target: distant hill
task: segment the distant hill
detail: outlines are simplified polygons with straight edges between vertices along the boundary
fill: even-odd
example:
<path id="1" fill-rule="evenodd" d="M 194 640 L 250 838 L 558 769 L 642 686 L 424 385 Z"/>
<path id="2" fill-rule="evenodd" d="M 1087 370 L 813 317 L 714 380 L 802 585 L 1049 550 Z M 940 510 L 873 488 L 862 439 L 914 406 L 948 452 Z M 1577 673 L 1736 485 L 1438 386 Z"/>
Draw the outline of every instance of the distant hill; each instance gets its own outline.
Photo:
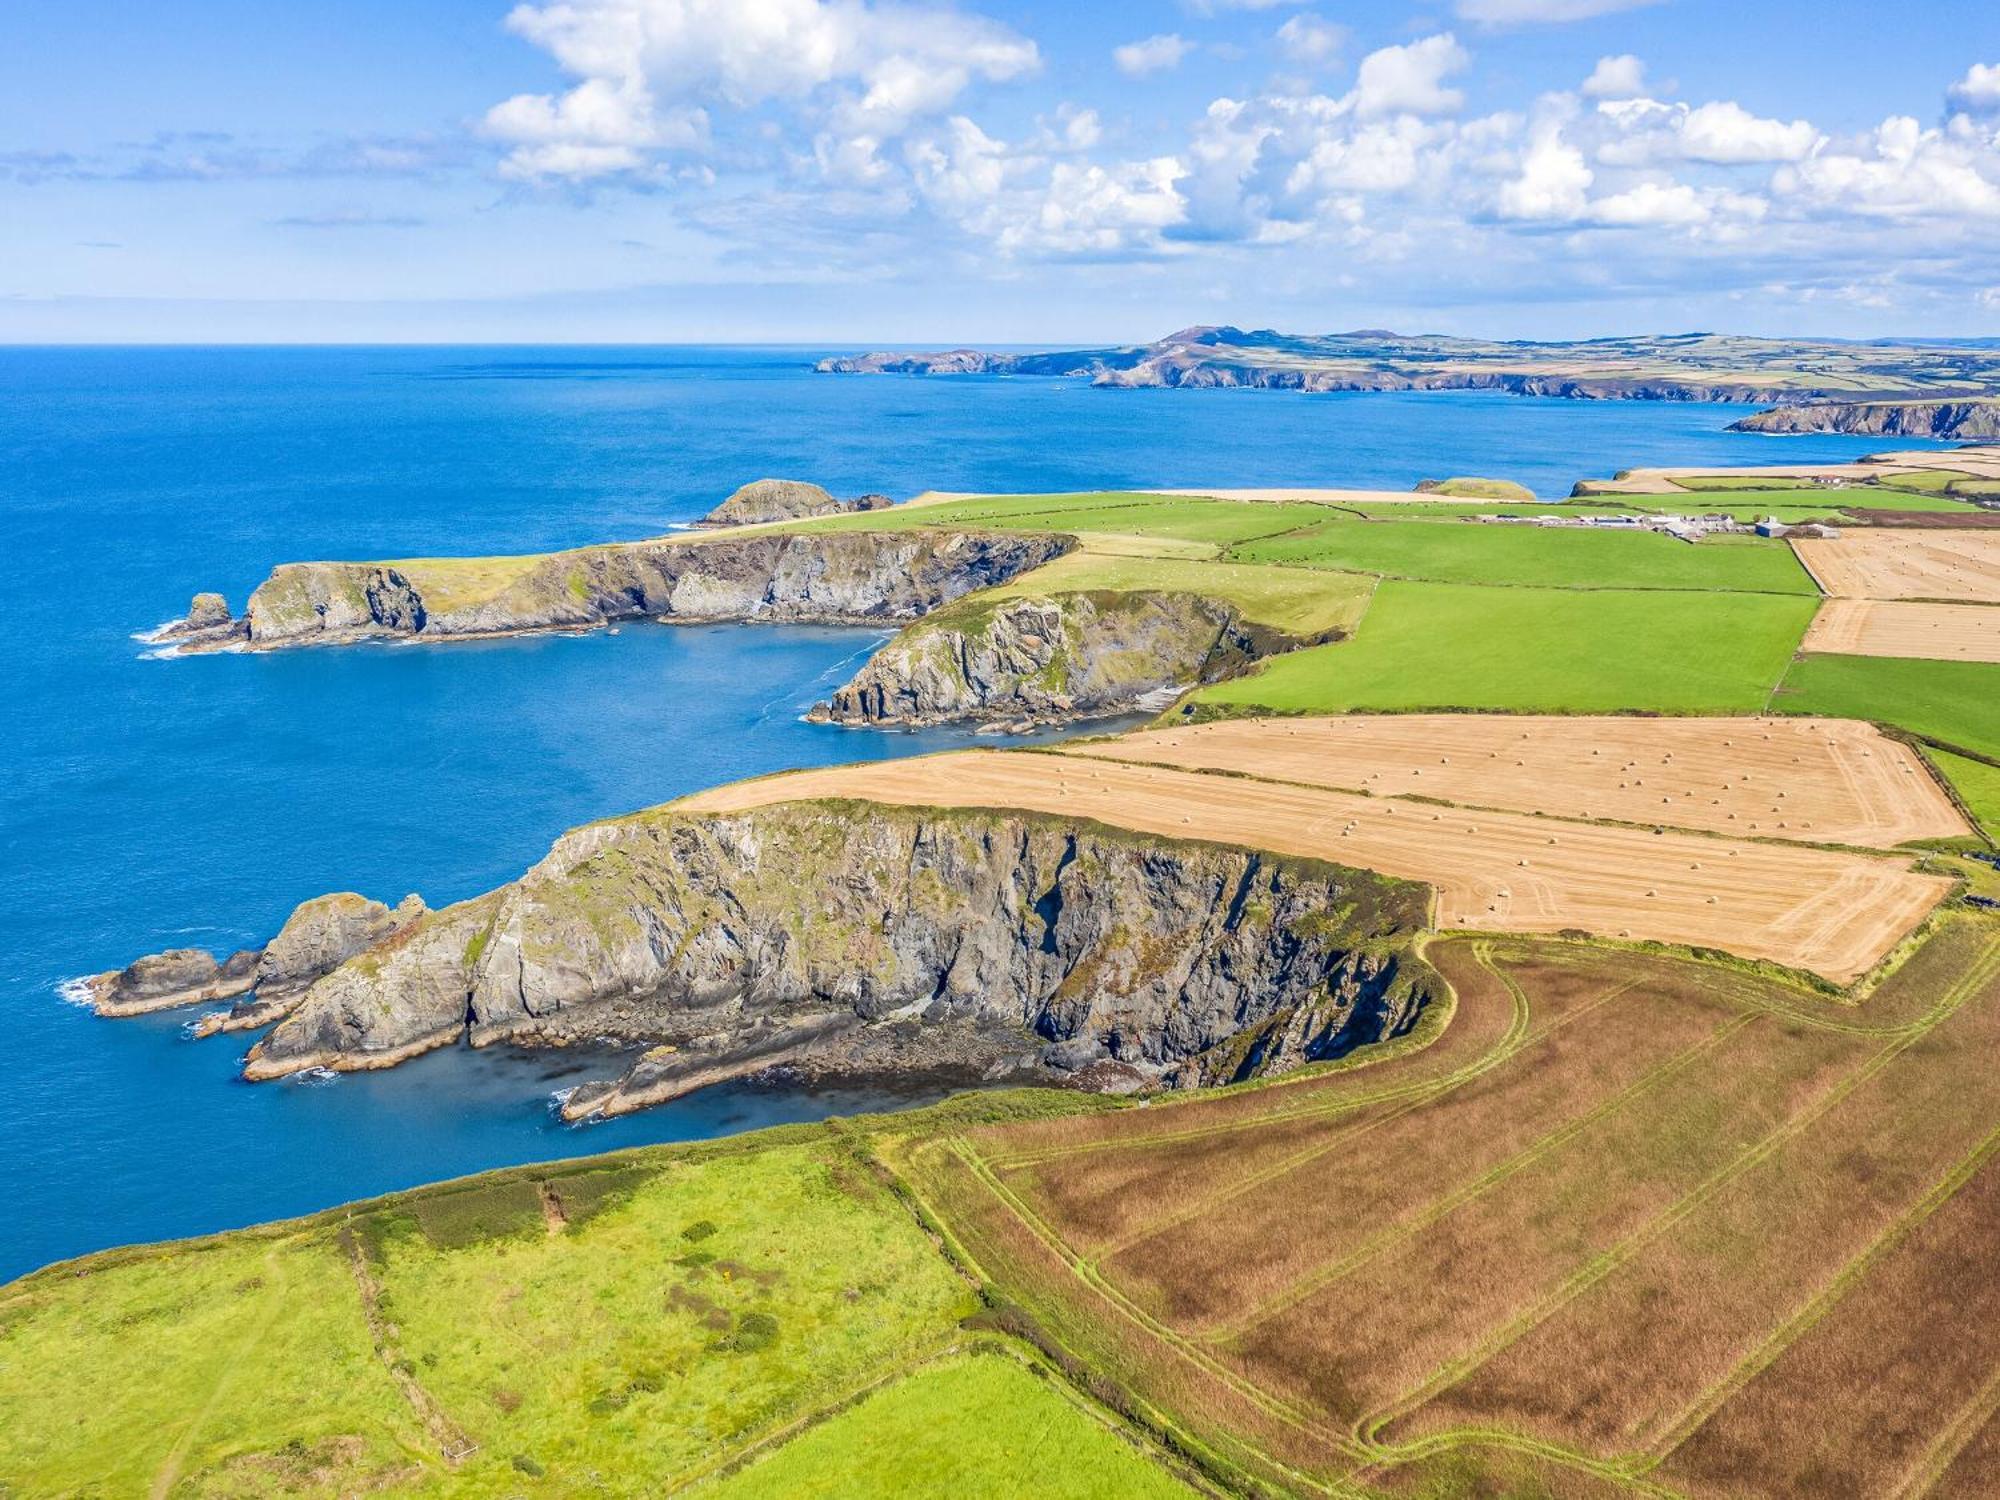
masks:
<path id="1" fill-rule="evenodd" d="M 1560 398 L 1732 402 L 1778 405 L 1896 400 L 1948 400 L 2000 394 L 2000 347 L 1989 340 L 1950 343 L 1922 340 L 1880 342 L 1768 339 L 1701 333 L 1559 342 L 1490 341 L 1369 329 L 1316 336 L 1197 324 L 1145 345 L 1012 353 L 963 349 L 922 353 L 878 353 L 824 359 L 815 367 L 823 373 L 1008 374 L 1081 378 L 1103 387 L 1244 387 L 1327 392 L 1480 389 Z"/>

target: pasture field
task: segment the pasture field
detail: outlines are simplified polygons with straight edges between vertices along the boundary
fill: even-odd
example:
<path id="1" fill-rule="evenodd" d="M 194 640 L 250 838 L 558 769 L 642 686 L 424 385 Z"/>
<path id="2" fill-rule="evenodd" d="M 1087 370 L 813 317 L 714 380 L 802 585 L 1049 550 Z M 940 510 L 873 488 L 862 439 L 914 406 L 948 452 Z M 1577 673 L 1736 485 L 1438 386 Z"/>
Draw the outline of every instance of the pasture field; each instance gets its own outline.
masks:
<path id="1" fill-rule="evenodd" d="M 1808 655 L 1794 663 L 1768 705 L 1773 712 L 1854 718 L 1893 724 L 1940 745 L 2000 760 L 2000 666 L 1986 663 L 1838 655 Z"/>
<path id="2" fill-rule="evenodd" d="M 1951 785 L 1962 804 L 1991 840 L 2000 841 L 2000 767 L 1942 751 L 1930 750 L 1925 753 L 1936 769 Z"/>
<path id="3" fill-rule="evenodd" d="M 1169 497 L 1143 492 L 1096 492 L 1090 493 L 957 498 L 907 511 L 897 508 L 808 521 L 786 528 L 807 531 L 842 529 L 902 529 L 913 525 L 1115 534 L 1204 543 L 1219 547 L 1324 521 L 1336 513 L 1321 504 L 1217 499 L 1197 496 Z"/>
<path id="4" fill-rule="evenodd" d="M 1818 611 L 1800 649 L 1808 653 L 1818 653 L 2000 663 L 2000 607 L 1985 605 L 1926 604 L 1862 599 L 1829 598 Z"/>
<path id="5" fill-rule="evenodd" d="M 1971 530 L 1848 530 L 1836 539 L 1800 539 L 1793 544 L 1801 559 L 1827 596 L 1842 598 L 1921 600 L 2000 604 L 2000 532 Z"/>
<path id="6" fill-rule="evenodd" d="M 893 805 L 1012 808 L 1093 820 L 1154 835 L 1236 844 L 1368 868 L 1435 886 L 1440 927 L 1553 933 L 1575 929 L 1604 936 L 1718 948 L 1848 982 L 1873 966 L 1944 897 L 1949 881 L 1913 871 L 1908 860 L 1745 840 L 1760 828 L 1739 839 L 1598 823 L 1556 823 L 1520 813 L 1463 810 L 1273 781 L 1129 764 L 1080 755 L 964 751 L 902 760 L 777 775 L 705 791 L 669 804 L 682 812 L 728 812 L 804 799 L 853 799 Z"/>
<path id="7" fill-rule="evenodd" d="M 1810 595 L 1817 590 L 1784 544 L 1749 537 L 1717 537 L 1692 545 L 1655 532 L 1496 524 L 1346 520 L 1236 545 L 1229 554 L 1234 560 L 1372 573 L 1391 578 L 1454 583 L 1600 589 L 1677 589 Z"/>
<path id="8" fill-rule="evenodd" d="M 846 1500 L 859 1495 L 878 1500 L 931 1500 L 946 1495 L 965 1500 L 1013 1500 L 1026 1495 L 1061 1500 L 1186 1500 L 1195 1493 L 1141 1454 L 1057 1384 L 1005 1354 L 988 1353 L 950 1358 L 920 1369 L 811 1429 L 767 1458 L 718 1483 L 691 1492 L 715 1500 Z"/>
<path id="9" fill-rule="evenodd" d="M 980 593 L 982 601 L 1096 590 L 1196 593 L 1232 604 L 1249 620 L 1302 638 L 1312 638 L 1335 630 L 1350 633 L 1361 623 L 1374 589 L 1374 580 L 1354 575 L 1332 575 L 1314 570 L 1164 557 L 1132 557 L 1088 549 L 1066 555 L 1009 583 Z"/>
<path id="10" fill-rule="evenodd" d="M 2000 1400 L 2000 1306 L 1992 1277 L 2000 1153 L 2000 922 L 1955 914 L 1867 1001 L 1843 1007 L 1717 964 L 1532 939 L 1453 937 L 1430 948 L 1457 1001 L 1437 1048 L 1465 1027 L 1470 1038 L 1440 1067 L 1420 1053 L 1244 1093 L 1066 1120 L 995 1126 L 909 1143 L 901 1157 L 920 1193 L 979 1272 L 1221 1474 L 1290 1494 L 1815 1496 L 1995 1492 L 1993 1471 L 1979 1469 Z M 1190 1153 L 1247 1151 L 1253 1168 L 1202 1173 Z"/>
<path id="11" fill-rule="evenodd" d="M 975 1304 L 965 1286 L 857 1153 L 824 1130 L 794 1130 L 717 1147 L 671 1149 L 493 1175 L 217 1241 L 110 1254 L 41 1273 L 0 1292 L 0 1486 L 9 1494 L 353 1494 L 380 1487 L 421 1494 L 661 1493 L 948 1345 Z"/>
<path id="12" fill-rule="evenodd" d="M 1273 658 L 1251 674 L 1200 689 L 1193 702 L 1220 712 L 1313 713 L 1469 709 L 1537 713 L 1759 713 L 1797 648 L 1816 608 L 1811 598 L 1767 595 L 1491 587 L 1383 581 L 1355 640 Z"/>
<path id="13" fill-rule="evenodd" d="M 1852 720 L 1596 718 L 1411 714 L 1223 721 L 1143 731 L 1068 747 L 1073 754 L 1241 774 L 1388 796 L 1418 794 L 1470 806 L 1741 834 L 1886 848 L 1916 840 L 1962 836 L 1968 827 L 1913 751 Z"/>

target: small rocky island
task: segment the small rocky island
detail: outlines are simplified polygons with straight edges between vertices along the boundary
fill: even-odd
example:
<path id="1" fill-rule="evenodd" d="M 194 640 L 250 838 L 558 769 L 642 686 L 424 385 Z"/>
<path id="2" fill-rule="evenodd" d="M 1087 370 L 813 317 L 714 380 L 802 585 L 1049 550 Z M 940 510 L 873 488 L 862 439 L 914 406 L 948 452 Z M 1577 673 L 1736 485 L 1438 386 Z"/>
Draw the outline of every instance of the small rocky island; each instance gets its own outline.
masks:
<path id="1" fill-rule="evenodd" d="M 825 1076 L 880 1076 L 922 1070 L 970 1080 L 1008 1076 L 1102 1089 L 1199 1086 L 1279 1073 L 1408 1030 L 1432 994 L 1433 977 L 1411 944 L 1427 922 L 1428 888 L 1374 873 L 1209 844 L 1185 843 L 1020 812 L 952 811 L 795 802 L 730 815 L 659 809 L 574 829 L 516 883 L 436 912 L 412 898 L 394 909 L 344 893 L 303 904 L 267 949 L 220 964 L 169 953 L 91 981 L 106 1015 L 216 1000 L 231 983 L 252 998 L 197 1025 L 198 1033 L 278 1023 L 250 1052 L 244 1073 L 254 1081 L 312 1069 L 375 1070 L 448 1045 L 562 1046 L 607 1036 L 642 1050 L 622 1077 L 578 1088 L 564 1106 L 571 1119 L 619 1114 L 777 1066 Z"/>
<path id="2" fill-rule="evenodd" d="M 887 509 L 895 502 L 887 496 L 870 492 L 851 501 L 839 500 L 819 485 L 797 480 L 761 479 L 742 485 L 704 518 L 700 525 L 707 527 L 751 525 Z"/>

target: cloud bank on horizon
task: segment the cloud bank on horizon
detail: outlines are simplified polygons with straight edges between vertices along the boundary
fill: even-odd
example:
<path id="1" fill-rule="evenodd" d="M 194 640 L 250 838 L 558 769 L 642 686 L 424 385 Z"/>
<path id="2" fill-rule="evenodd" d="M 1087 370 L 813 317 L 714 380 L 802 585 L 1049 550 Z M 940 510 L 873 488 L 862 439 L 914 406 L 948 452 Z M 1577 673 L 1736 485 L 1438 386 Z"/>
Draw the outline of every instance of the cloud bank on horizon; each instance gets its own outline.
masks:
<path id="1" fill-rule="evenodd" d="M 276 208 L 257 222 L 294 238 L 261 249 L 236 295 L 311 299 L 316 264 L 336 299 L 448 297 L 441 263 L 475 226 L 543 236 L 544 252 L 495 244 L 492 272 L 457 278 L 458 295 L 490 299 L 615 294 L 621 286 L 841 286 L 844 307 L 896 311 L 895 288 L 922 285 L 908 309 L 992 302 L 1032 337 L 1053 335 L 1080 310 L 1134 309 L 1167 325 L 1214 312 L 1320 328 L 1396 313 L 1447 330 L 1534 333 L 1542 320 L 1636 328 L 1686 306 L 1678 325 L 1732 326 L 1731 306 L 1788 309 L 1781 321 L 1827 331 L 2000 332 L 2000 28 L 1974 8 L 1923 64 L 1877 67 L 1866 28 L 1838 47 L 1839 5 L 1709 8 L 1694 0 L 1429 0 L 1365 5 L 1306 0 L 1210 0 L 1075 7 L 990 0 L 529 0 L 494 18 L 493 72 L 521 84 L 422 130 L 367 132 L 336 121 L 299 146 L 247 119 L 165 123 L 146 141 L 25 150 L 0 137 L 0 186 L 19 221 L 58 201 L 81 246 L 134 246 L 119 199 L 170 185 L 176 199 L 256 182 Z M 327 254 L 285 250 L 305 228 L 401 236 L 394 258 L 358 276 L 326 272 Z M 97 296 L 77 275 L 43 278 L 0 250 L 12 301 Z M 157 296 L 171 280 L 123 268 L 108 280 L 114 296 Z M 886 319 L 882 336 L 959 333 Z M 1716 17 L 1732 17 L 1732 58 L 1711 44 Z M 847 332 L 839 316 L 806 336 Z"/>

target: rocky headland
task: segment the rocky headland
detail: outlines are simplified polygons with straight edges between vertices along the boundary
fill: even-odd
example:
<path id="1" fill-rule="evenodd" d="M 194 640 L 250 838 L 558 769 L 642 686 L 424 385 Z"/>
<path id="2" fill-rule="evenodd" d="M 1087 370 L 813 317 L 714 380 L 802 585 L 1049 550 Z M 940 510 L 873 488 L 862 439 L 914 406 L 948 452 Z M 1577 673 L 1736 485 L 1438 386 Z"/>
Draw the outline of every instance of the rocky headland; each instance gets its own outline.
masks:
<path id="1" fill-rule="evenodd" d="M 1730 425 L 1729 431 L 1783 435 L 1831 433 L 1937 439 L 1990 441 L 2000 439 L 2000 400 L 1828 402 L 1778 407 L 1755 414 Z"/>
<path id="2" fill-rule="evenodd" d="M 1103 388 L 1255 388 L 1321 392 L 1485 390 L 1554 398 L 1784 404 L 1842 399 L 1860 391 L 1886 398 L 1957 397 L 2000 391 L 2000 353 L 1990 347 L 1762 339 L 1709 334 L 1665 335 L 1562 342 L 1493 341 L 1365 329 L 1319 336 L 1201 324 L 1147 344 L 1020 353 L 957 349 L 932 353 L 887 352 L 823 359 L 814 367 L 822 373 L 1003 374 L 1081 378 Z"/>
<path id="3" fill-rule="evenodd" d="M 800 802 L 736 814 L 690 814 L 670 806 L 573 830 L 518 882 L 441 911 L 399 910 L 383 932 L 308 983 L 289 1014 L 248 1055 L 246 1076 L 263 1080 L 309 1069 L 370 1070 L 457 1043 L 559 1046 L 605 1036 L 648 1047 L 624 1077 L 579 1089 L 565 1107 L 573 1118 L 637 1109 L 718 1081 L 779 1066 L 830 1074 L 946 1069 L 965 1078 L 1011 1074 L 1104 1087 L 1184 1087 L 1281 1072 L 1408 1029 L 1431 994 L 1431 973 L 1410 945 L 1427 920 L 1428 888 L 1371 873 L 1217 845 L 1171 841 L 1039 815 Z M 362 933 L 350 923 L 334 945 L 300 945 L 315 967 Z"/>
<path id="4" fill-rule="evenodd" d="M 203 1017 L 195 1026 L 198 1035 L 260 1027 L 287 1015 L 316 980 L 415 921 L 426 910 L 420 898 L 410 895 L 394 908 L 348 891 L 314 898 L 298 905 L 269 944 L 260 949 L 241 950 L 220 961 L 205 949 L 177 949 L 143 957 L 121 970 L 91 975 L 78 982 L 83 996 L 100 1016 L 126 1017 L 186 1006 L 235 999 L 235 1006 Z"/>
<path id="5" fill-rule="evenodd" d="M 886 509 L 894 503 L 889 496 L 872 493 L 850 500 L 840 500 L 819 485 L 797 480 L 761 479 L 740 486 L 699 523 L 706 527 L 761 524 Z"/>
<path id="6" fill-rule="evenodd" d="M 551 629 L 583 629 L 634 619 L 705 623 L 740 621 L 829 624 L 888 624 L 916 618 L 979 589 L 1005 582 L 1075 548 L 1066 536 L 910 530 L 807 534 L 770 532 L 612 544 L 518 557 L 284 564 L 256 589 L 243 616 L 221 627 L 188 619 L 167 627 L 156 636 L 191 650 L 239 645 L 255 649 L 379 640 L 432 640 L 485 637 Z"/>
<path id="7" fill-rule="evenodd" d="M 1196 594 L 1137 592 L 1078 592 L 988 600 L 975 596 L 908 627 L 883 647 L 811 717 L 845 725 L 885 726 L 975 722 L 1021 728 L 1158 707 L 1192 687 L 1238 673 L 1262 657 L 1302 643 L 1244 620 L 1232 606 Z"/>

